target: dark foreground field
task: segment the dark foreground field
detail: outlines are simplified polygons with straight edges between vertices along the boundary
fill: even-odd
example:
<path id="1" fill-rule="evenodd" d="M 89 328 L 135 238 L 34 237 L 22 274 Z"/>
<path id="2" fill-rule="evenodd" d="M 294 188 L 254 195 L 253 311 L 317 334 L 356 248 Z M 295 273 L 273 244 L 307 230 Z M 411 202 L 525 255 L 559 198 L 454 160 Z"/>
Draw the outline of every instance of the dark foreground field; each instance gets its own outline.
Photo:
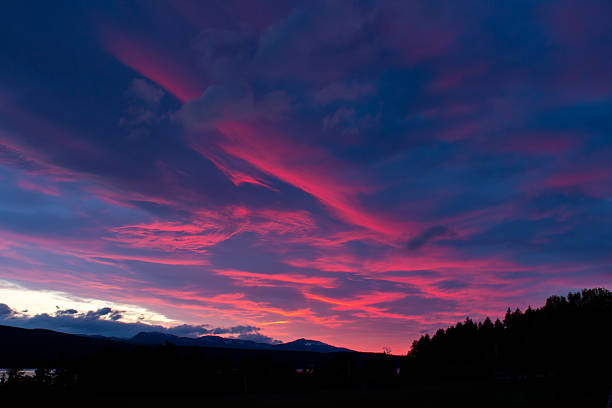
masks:
<path id="1" fill-rule="evenodd" d="M 136 397 L 123 396 L 101 397 L 90 396 L 51 398 L 40 399 L 32 395 L 25 395 L 11 405 L 16 406 L 108 407 L 231 407 L 235 406 L 254 407 L 416 407 L 430 408 L 443 407 L 559 407 L 602 408 L 607 407 L 609 394 L 605 390 L 586 387 L 582 385 L 573 388 L 571 384 L 562 386 L 540 383 L 525 383 L 456 382 L 450 383 L 395 387 L 375 386 L 322 391 L 243 395 L 222 397 L 193 396 L 189 397 L 173 396 L 147 397 L 143 395 Z"/>
<path id="2" fill-rule="evenodd" d="M 608 393 L 591 390 L 564 390 L 554 386 L 538 384 L 498 384 L 476 383 L 454 383 L 452 384 L 421 385 L 398 388 L 377 387 L 308 393 L 267 395 L 231 398 L 218 400 L 219 407 L 225 404 L 264 407 L 343 407 L 358 406 L 381 407 L 502 407 L 607 407 Z M 186 406 L 196 405 L 200 402 L 184 400 Z"/>

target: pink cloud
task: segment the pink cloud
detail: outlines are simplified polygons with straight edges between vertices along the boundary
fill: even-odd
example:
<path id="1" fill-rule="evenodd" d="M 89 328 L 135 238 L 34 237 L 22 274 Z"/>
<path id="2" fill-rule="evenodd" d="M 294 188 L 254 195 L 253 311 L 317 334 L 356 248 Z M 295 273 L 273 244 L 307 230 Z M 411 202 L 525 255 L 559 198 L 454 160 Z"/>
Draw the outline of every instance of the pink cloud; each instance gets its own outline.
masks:
<path id="1" fill-rule="evenodd" d="M 15 134 L 4 134 L 9 139 L 13 141 L 3 141 L 3 144 L 25 153 L 26 157 L 41 157 L 40 149 L 32 149 L 24 141 L 29 139 L 32 135 L 43 134 L 47 136 L 43 141 L 43 146 L 58 150 L 63 154 L 71 153 L 85 156 L 94 159 L 98 159 L 104 156 L 106 152 L 75 134 L 69 129 L 58 125 L 38 115 L 34 115 L 7 101 L 0 101 L 0 115 L 6 116 L 7 124 L 12 124 L 15 129 Z"/>
<path id="2" fill-rule="evenodd" d="M 553 155 L 565 153 L 574 149 L 578 146 L 578 136 L 564 132 L 528 132 L 514 135 L 509 135 L 506 139 L 505 143 L 502 141 L 502 149 L 515 152 L 522 153 L 548 154 Z"/>
<path id="3" fill-rule="evenodd" d="M 96 238 L 80 238 L 78 239 L 66 237 L 23 234 L 12 232 L 5 230 L 0 230 L 0 234 L 3 238 L 13 240 L 17 246 L 30 246 L 34 245 L 43 250 L 61 255 L 73 257 L 90 262 L 112 266 L 119 266 L 120 261 L 134 261 L 167 265 L 185 266 L 208 265 L 208 262 L 202 257 L 191 255 L 184 255 L 179 258 L 169 256 L 163 253 L 157 253 L 150 251 L 147 253 L 125 253 L 115 248 L 109 248 L 105 246 L 103 241 Z"/>
<path id="4" fill-rule="evenodd" d="M 359 204 L 359 194 L 373 192 L 373 188 L 363 183 L 347 183 L 333 175 L 342 173 L 341 164 L 322 151 L 302 145 L 293 144 L 279 135 L 272 129 L 258 129 L 254 126 L 236 122 L 217 123 L 217 128 L 226 138 L 218 144 L 225 152 L 247 162 L 257 169 L 273 176 L 312 195 L 329 208 L 340 218 L 352 224 L 380 233 L 396 237 L 405 233 L 408 226 L 403 223 L 395 222 L 365 209 Z"/>
<path id="5" fill-rule="evenodd" d="M 569 169 L 559 172 L 548 178 L 545 182 L 545 186 L 549 188 L 559 188 L 585 185 L 606 180 L 612 178 L 612 168 L 582 168 L 578 169 Z"/>
<path id="6" fill-rule="evenodd" d="M 359 311 L 358 316 L 365 317 L 373 317 L 412 320 L 412 317 L 407 315 L 389 312 L 387 308 L 372 306 L 377 304 L 396 301 L 405 298 L 406 294 L 402 293 L 384 292 L 376 292 L 360 295 L 354 298 L 346 299 L 337 299 L 313 294 L 304 291 L 304 296 L 309 299 L 333 305 L 332 310 L 343 311 Z"/>
<path id="7" fill-rule="evenodd" d="M 274 191 L 278 191 L 270 186 L 262 179 L 256 176 L 251 175 L 246 172 L 231 168 L 221 157 L 217 157 L 207 150 L 199 149 L 198 151 L 209 160 L 224 174 L 231 180 L 234 185 L 239 186 L 246 183 L 254 184 Z"/>
<path id="8" fill-rule="evenodd" d="M 171 290 L 156 288 L 151 288 L 147 290 L 154 294 L 170 298 L 172 302 L 195 302 L 195 305 L 190 304 L 182 305 L 185 307 L 198 307 L 210 310 L 220 310 L 224 313 L 233 316 L 247 316 L 252 319 L 256 318 L 260 319 L 269 317 L 271 315 L 282 316 L 288 318 L 296 318 L 305 319 L 319 323 L 327 323 L 326 319 L 318 317 L 308 308 L 288 310 L 270 305 L 268 302 L 260 302 L 248 300 L 244 293 L 226 293 L 209 296 L 201 295 L 195 291 Z M 228 307 L 232 309 L 228 311 Z"/>
<path id="9" fill-rule="evenodd" d="M 163 88 L 183 102 L 197 99 L 205 89 L 204 81 L 191 70 L 186 67 L 191 65 L 178 62 L 178 56 L 166 50 L 161 50 L 161 46 L 154 47 L 140 39 L 132 38 L 108 26 L 102 26 L 99 37 L 104 48 L 119 61 Z"/>
<path id="10" fill-rule="evenodd" d="M 194 212 L 190 221 L 185 223 L 156 221 L 149 223 L 145 223 L 108 228 L 107 232 L 113 234 L 103 240 L 125 247 L 156 250 L 168 253 L 178 251 L 204 255 L 208 253 L 208 249 L 235 236 L 244 232 L 253 232 L 263 237 L 274 235 L 290 235 L 299 240 L 298 236 L 313 231 L 316 226 L 309 214 L 304 211 L 284 211 L 269 209 L 257 209 L 251 210 L 246 207 L 236 206 L 229 206 L 215 210 L 198 210 Z"/>
<path id="11" fill-rule="evenodd" d="M 396 51 L 403 63 L 411 65 L 437 56 L 445 55 L 459 35 L 457 25 L 453 26 L 451 21 L 445 21 L 441 14 L 437 13 L 433 14 L 425 12 L 426 6 L 419 6 L 419 3 L 401 2 L 391 7 L 380 7 L 384 16 L 381 20 L 380 35 L 386 46 Z"/>
<path id="12" fill-rule="evenodd" d="M 213 246 L 230 238 L 238 232 L 234 231 L 225 231 L 221 225 L 214 225 L 198 222 L 191 224 L 181 224 L 174 222 L 157 222 L 155 223 L 123 226 L 109 229 L 114 235 L 105 239 L 119 244 L 135 248 L 148 248 L 168 252 L 180 250 L 195 253 L 207 254 L 207 248 Z"/>
<path id="13" fill-rule="evenodd" d="M 42 185 L 32 181 L 28 180 L 22 178 L 17 181 L 17 186 L 22 189 L 36 192 L 56 197 L 60 196 L 60 190 L 54 186 L 49 184 L 45 185 Z"/>
<path id="14" fill-rule="evenodd" d="M 482 74 L 486 71 L 486 66 L 482 63 L 477 63 L 475 65 L 450 71 L 444 71 L 438 74 L 438 75 L 429 86 L 433 92 L 442 92 L 450 90 L 464 84 L 471 79 Z"/>
<path id="15" fill-rule="evenodd" d="M 296 274 L 271 274 L 255 273 L 231 269 L 212 269 L 216 274 L 226 276 L 239 281 L 242 285 L 249 286 L 276 286 L 285 284 L 289 284 L 309 286 L 316 286 L 326 288 L 333 288 L 337 287 L 336 279 L 323 277 L 311 276 Z"/>

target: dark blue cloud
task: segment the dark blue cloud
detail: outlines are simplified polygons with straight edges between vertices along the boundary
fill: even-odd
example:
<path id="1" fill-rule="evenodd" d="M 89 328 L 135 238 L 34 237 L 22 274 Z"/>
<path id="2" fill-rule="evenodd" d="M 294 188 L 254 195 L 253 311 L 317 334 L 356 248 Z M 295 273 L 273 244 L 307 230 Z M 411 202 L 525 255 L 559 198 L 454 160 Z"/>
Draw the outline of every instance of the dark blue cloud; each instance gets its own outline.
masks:
<path id="1" fill-rule="evenodd" d="M 130 338 L 141 332 L 157 332 L 186 337 L 198 337 L 204 335 L 257 335 L 260 328 L 253 326 L 243 325 L 221 328 L 214 328 L 207 325 L 181 325 L 170 327 L 140 323 L 136 323 L 120 321 L 122 317 L 119 311 L 106 307 L 84 313 L 80 313 L 74 309 L 66 310 L 59 310 L 52 314 L 43 313 L 32 316 L 28 316 L 18 313 L 5 304 L 0 304 L 0 324 L 28 328 L 41 328 L 55 330 L 74 334 L 91 335 L 101 335 L 111 337 Z"/>
<path id="2" fill-rule="evenodd" d="M 412 238 L 408 241 L 408 249 L 412 250 L 417 249 L 434 240 L 441 237 L 452 235 L 452 231 L 451 231 L 446 227 L 440 225 L 436 225 L 428 228 L 416 236 Z"/>

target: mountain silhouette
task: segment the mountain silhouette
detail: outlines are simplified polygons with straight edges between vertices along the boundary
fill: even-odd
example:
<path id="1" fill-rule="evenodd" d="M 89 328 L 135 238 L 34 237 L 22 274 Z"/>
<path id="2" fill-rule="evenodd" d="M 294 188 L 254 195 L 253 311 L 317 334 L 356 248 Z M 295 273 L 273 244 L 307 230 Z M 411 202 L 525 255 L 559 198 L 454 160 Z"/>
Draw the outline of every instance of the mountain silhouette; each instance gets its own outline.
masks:
<path id="1" fill-rule="evenodd" d="M 196 338 L 184 337 L 163 333 L 155 332 L 141 332 L 136 335 L 127 341 L 132 344 L 147 345 L 162 345 L 167 342 L 179 346 L 190 346 L 245 349 L 264 350 L 308 351 L 324 353 L 339 352 L 353 352 L 353 350 L 333 346 L 316 340 L 300 339 L 290 342 L 278 344 L 259 343 L 254 341 L 228 338 L 210 335 Z"/>
<path id="2" fill-rule="evenodd" d="M 42 361 L 50 363 L 58 361 L 65 357 L 78 358 L 111 349 L 120 352 L 128 353 L 140 346 L 157 346 L 169 343 L 182 348 L 197 346 L 206 349 L 216 350 L 227 349 L 268 352 L 278 351 L 326 353 L 351 352 L 352 350 L 336 347 L 314 340 L 301 339 L 286 343 L 276 344 L 260 343 L 248 340 L 225 338 L 217 336 L 204 336 L 197 338 L 181 337 L 165 333 L 151 332 L 142 332 L 129 339 L 110 338 L 97 335 L 93 336 L 69 334 L 45 329 L 29 329 L 0 325 L 0 367 L 22 366 L 30 366 L 34 367 Z"/>
<path id="3" fill-rule="evenodd" d="M 329 345 L 320 341 L 312 340 L 302 338 L 291 342 L 273 345 L 273 349 L 281 350 L 300 351 L 310 351 L 327 353 L 330 352 L 352 352 L 354 351 L 346 348 L 341 348 Z"/>
<path id="4" fill-rule="evenodd" d="M 117 349 L 125 349 L 131 346 L 128 344 L 101 337 L 94 337 L 70 334 L 44 329 L 29 329 L 0 325 L 0 366 L 6 367 L 17 366 L 36 366 L 41 362 L 54 362 L 59 360 L 64 356 L 70 356 L 76 358 L 100 352 L 111 346 Z"/>

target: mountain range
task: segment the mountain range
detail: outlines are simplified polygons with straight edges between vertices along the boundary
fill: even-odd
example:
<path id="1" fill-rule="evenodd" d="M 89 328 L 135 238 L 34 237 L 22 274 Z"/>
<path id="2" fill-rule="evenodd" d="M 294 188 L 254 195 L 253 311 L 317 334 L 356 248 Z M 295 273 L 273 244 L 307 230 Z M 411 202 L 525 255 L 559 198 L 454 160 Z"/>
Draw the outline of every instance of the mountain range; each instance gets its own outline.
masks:
<path id="1" fill-rule="evenodd" d="M 130 343 L 142 345 L 161 345 L 167 342 L 179 346 L 193 346 L 206 347 L 269 350 L 304 351 L 309 351 L 325 353 L 334 352 L 352 352 L 353 350 L 333 346 L 319 341 L 306 339 L 302 338 L 291 342 L 276 344 L 263 343 L 247 340 L 227 338 L 212 335 L 195 338 L 185 337 L 181 337 L 169 334 L 156 332 L 141 332 L 126 341 Z"/>
<path id="2" fill-rule="evenodd" d="M 196 346 L 208 349 L 224 349 L 274 351 L 311 352 L 320 353 L 353 352 L 352 350 L 332 346 L 316 340 L 299 339 L 291 342 L 276 344 L 261 343 L 253 341 L 227 338 L 216 336 L 204 336 L 196 338 L 182 337 L 164 333 L 154 332 L 141 332 L 131 338 L 120 338 L 95 335 L 90 336 L 70 334 L 44 329 L 29 329 L 0 325 L 0 365 L 9 361 L 35 361 L 50 355 L 80 355 L 103 350 L 111 345 L 117 349 L 128 352 L 136 346 L 145 345 L 161 345 L 169 343 L 179 347 L 192 347 Z"/>

